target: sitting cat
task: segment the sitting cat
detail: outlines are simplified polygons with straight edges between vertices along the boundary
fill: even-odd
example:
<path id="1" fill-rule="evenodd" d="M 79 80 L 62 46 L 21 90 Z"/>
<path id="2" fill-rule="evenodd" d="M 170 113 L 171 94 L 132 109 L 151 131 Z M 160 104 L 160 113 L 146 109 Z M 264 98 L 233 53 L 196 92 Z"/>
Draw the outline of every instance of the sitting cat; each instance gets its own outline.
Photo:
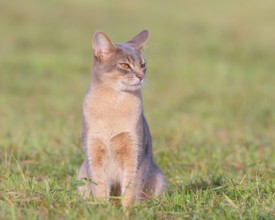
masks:
<path id="1" fill-rule="evenodd" d="M 78 178 L 80 179 L 85 178 L 90 179 L 94 182 L 78 189 L 84 196 L 88 196 L 91 192 L 97 198 L 106 201 L 112 196 L 122 196 L 122 206 L 126 207 L 130 205 L 135 201 L 144 199 L 160 195 L 167 186 L 166 182 L 162 173 L 158 167 L 154 162 L 152 156 L 152 142 L 149 128 L 143 113 L 143 108 L 141 92 L 141 87 L 144 81 L 147 66 L 144 58 L 142 54 L 142 50 L 148 38 L 148 31 L 144 30 L 128 42 L 117 44 L 113 44 L 103 32 L 99 31 L 95 33 L 92 44 L 94 52 L 94 62 L 91 73 L 91 81 L 83 103 L 83 143 L 86 155 L 86 159 L 81 166 L 79 171 Z"/>

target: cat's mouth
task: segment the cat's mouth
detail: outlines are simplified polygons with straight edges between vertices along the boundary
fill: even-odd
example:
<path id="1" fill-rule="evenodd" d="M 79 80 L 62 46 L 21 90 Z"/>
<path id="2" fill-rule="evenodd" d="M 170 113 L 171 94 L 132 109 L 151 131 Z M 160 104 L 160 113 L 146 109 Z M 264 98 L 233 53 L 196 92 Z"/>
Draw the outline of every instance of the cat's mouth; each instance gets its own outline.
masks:
<path id="1" fill-rule="evenodd" d="M 126 83 L 122 81 L 122 84 L 126 86 L 130 86 L 134 87 L 141 86 L 141 82 L 133 83 L 135 84 Z"/>
<path id="2" fill-rule="evenodd" d="M 136 91 L 140 89 L 141 89 L 142 83 L 141 81 L 133 83 L 132 83 L 121 81 L 121 86 L 122 84 L 121 90 L 126 91 Z"/>

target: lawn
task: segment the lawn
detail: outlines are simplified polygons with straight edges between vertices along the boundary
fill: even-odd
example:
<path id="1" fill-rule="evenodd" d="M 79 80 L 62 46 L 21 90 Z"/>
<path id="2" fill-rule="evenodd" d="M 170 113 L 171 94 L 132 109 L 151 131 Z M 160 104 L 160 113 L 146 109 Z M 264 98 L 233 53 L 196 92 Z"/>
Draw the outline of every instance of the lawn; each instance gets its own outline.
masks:
<path id="1" fill-rule="evenodd" d="M 173 219 L 275 219 L 275 22 L 275 1 L 220 1 L 216 0 L 176 1 L 104 1 L 96 0 L 24 1 L 0 1 L 0 219 Z M 92 56 L 91 42 L 93 34 L 98 29 L 104 30 L 116 43 L 126 41 L 145 28 L 150 30 L 150 38 L 145 52 L 148 62 L 147 82 L 143 89 L 144 110 L 152 133 L 155 160 L 166 176 L 169 187 L 161 199 L 149 200 L 136 206 L 126 215 L 119 206 L 97 203 L 92 197 L 84 201 L 78 194 L 76 188 L 80 183 L 76 180 L 77 171 L 84 158 L 81 142 L 81 112 L 82 100 L 88 85 Z"/>

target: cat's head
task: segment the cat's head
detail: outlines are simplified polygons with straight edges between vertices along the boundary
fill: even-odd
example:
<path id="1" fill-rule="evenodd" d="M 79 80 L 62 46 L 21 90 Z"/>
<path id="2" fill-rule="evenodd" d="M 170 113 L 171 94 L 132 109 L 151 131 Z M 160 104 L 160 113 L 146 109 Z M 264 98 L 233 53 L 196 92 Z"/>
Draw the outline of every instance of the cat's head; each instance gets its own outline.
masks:
<path id="1" fill-rule="evenodd" d="M 147 66 L 146 65 L 146 61 L 143 56 L 142 53 L 143 48 L 148 38 L 148 31 L 144 30 L 137 35 L 129 41 L 125 43 L 113 44 L 107 35 L 100 31 L 97 31 L 94 36 L 92 44 L 94 52 L 94 70 L 93 72 L 96 83 L 104 85 L 114 89 L 118 91 L 136 91 L 140 89 L 144 81 Z"/>

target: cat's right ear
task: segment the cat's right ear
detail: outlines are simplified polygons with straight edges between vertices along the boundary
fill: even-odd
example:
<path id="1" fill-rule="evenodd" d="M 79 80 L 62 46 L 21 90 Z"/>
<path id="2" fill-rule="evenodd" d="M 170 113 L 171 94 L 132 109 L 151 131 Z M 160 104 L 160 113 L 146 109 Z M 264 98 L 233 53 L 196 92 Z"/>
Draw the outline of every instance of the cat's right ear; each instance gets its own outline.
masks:
<path id="1" fill-rule="evenodd" d="M 115 46 L 107 36 L 106 34 L 101 31 L 97 31 L 94 35 L 93 39 L 92 44 L 94 51 L 95 56 L 99 59 L 102 60 L 106 60 L 116 49 L 116 47 Z"/>

